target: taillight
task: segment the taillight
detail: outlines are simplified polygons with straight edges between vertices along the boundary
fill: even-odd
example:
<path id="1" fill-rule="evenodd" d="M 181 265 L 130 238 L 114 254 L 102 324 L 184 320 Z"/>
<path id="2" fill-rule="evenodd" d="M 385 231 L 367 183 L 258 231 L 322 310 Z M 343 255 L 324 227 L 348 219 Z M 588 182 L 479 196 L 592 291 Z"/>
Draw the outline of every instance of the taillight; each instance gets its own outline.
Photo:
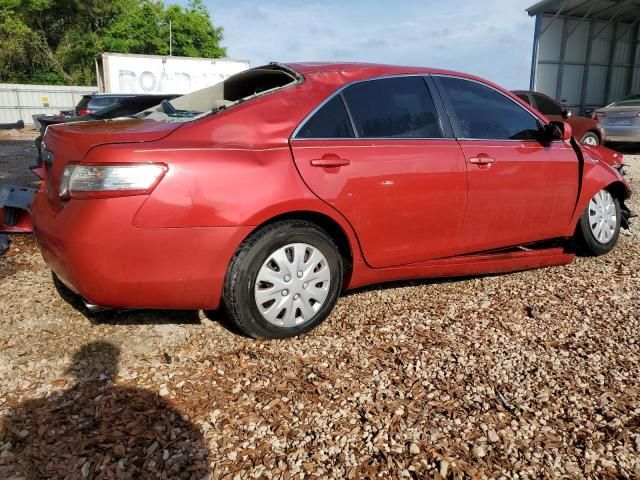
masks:
<path id="1" fill-rule="evenodd" d="M 89 115 L 91 114 L 91 110 L 87 109 L 79 109 L 78 112 L 78 116 L 84 116 Z"/>
<path id="2" fill-rule="evenodd" d="M 66 166 L 61 177 L 59 194 L 62 199 L 75 198 L 99 198 L 148 194 L 154 189 L 167 171 L 166 164 L 147 163 L 146 164 L 92 165 L 71 164 Z"/>

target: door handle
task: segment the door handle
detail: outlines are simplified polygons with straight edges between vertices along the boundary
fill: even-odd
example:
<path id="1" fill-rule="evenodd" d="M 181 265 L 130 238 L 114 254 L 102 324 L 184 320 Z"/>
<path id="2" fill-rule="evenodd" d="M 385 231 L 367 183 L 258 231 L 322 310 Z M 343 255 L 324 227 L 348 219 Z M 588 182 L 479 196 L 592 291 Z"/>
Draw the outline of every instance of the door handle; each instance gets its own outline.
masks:
<path id="1" fill-rule="evenodd" d="M 350 160 L 343 158 L 333 154 L 328 154 L 319 159 L 312 159 L 310 162 L 311 166 L 321 167 L 328 168 L 332 168 L 350 165 Z"/>
<path id="2" fill-rule="evenodd" d="M 487 165 L 492 164 L 496 162 L 496 159 L 487 155 L 480 154 L 476 157 L 473 157 L 469 159 L 469 163 L 480 165 Z"/>

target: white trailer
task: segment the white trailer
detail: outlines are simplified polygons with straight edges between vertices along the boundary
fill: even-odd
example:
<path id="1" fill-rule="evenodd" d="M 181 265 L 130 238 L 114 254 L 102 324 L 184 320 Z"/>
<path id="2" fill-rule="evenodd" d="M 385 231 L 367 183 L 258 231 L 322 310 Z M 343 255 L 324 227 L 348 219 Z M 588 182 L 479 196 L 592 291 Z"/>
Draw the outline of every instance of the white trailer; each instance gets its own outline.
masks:
<path id="1" fill-rule="evenodd" d="M 249 68 L 249 62 L 241 60 L 199 58 L 187 57 L 129 54 L 102 53 L 95 58 L 98 85 L 100 92 L 109 93 L 138 93 L 143 94 L 166 93 L 184 94 L 216 84 L 234 74 Z"/>

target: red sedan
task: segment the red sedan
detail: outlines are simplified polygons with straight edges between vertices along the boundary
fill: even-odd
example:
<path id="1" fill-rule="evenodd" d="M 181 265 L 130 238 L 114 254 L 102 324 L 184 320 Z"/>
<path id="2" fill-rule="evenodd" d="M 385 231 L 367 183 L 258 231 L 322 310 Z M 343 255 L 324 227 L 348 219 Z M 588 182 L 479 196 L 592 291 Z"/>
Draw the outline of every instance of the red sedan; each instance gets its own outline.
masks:
<path id="1" fill-rule="evenodd" d="M 342 290 L 391 280 L 504 272 L 570 263 L 574 256 L 574 237 L 584 251 L 598 256 L 612 250 L 618 238 L 623 202 L 632 193 L 626 180 L 592 150 L 584 149 L 572 139 L 570 125 L 550 122 L 506 90 L 469 75 L 433 69 L 363 64 L 273 64 L 242 72 L 215 86 L 166 102 L 133 118 L 51 126 L 45 136 L 46 182 L 33 203 L 35 230 L 43 256 L 56 275 L 90 305 L 113 308 L 215 309 L 224 305 L 231 320 L 250 336 L 268 338 L 293 336 L 309 330 L 327 318 Z"/>

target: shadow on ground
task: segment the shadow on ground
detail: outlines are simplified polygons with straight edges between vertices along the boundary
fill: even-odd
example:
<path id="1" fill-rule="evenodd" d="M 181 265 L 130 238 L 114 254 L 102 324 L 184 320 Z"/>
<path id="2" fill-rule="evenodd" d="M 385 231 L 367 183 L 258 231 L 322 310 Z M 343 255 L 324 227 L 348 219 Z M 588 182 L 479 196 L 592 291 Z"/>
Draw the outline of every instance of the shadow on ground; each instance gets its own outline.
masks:
<path id="1" fill-rule="evenodd" d="M 117 385 L 111 380 L 117 378 L 119 350 L 115 345 L 105 342 L 92 342 L 82 347 L 74 356 L 67 373 L 75 379 L 71 388 L 19 404 L 11 412 L 0 420 L 0 444 L 9 445 L 8 449 L 3 450 L 0 465 L 0 478 L 203 478 L 207 475 L 209 450 L 198 428 L 157 394 L 143 389 Z"/>
<path id="2" fill-rule="evenodd" d="M 63 300 L 91 322 L 98 324 L 123 325 L 159 325 L 164 324 L 187 325 L 196 325 L 201 323 L 200 310 L 159 310 L 149 309 L 127 310 L 109 310 L 93 312 L 88 310 L 80 296 L 72 291 L 57 278 L 55 274 L 51 274 L 57 291 Z M 208 320 L 218 323 L 231 333 L 244 336 L 230 320 L 223 308 L 216 310 L 204 310 L 203 314 Z"/>
<path id="3" fill-rule="evenodd" d="M 39 179 L 27 168 L 37 162 L 37 150 L 32 139 L 28 140 L 0 140 L 0 184 L 7 185 L 13 185 L 35 187 L 39 183 Z"/>

